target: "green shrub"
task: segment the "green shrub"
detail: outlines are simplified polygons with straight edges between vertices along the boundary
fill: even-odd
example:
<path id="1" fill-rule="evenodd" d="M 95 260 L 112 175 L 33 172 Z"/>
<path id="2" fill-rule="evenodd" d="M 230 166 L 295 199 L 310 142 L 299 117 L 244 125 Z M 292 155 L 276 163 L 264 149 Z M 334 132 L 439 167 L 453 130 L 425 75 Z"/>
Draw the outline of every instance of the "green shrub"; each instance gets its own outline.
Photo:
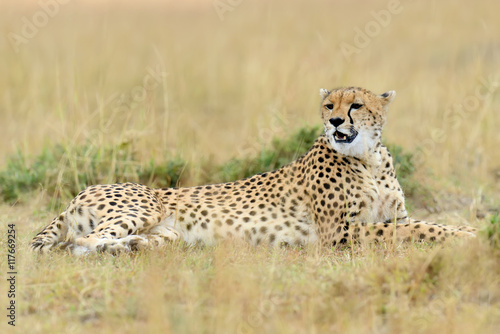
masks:
<path id="1" fill-rule="evenodd" d="M 254 175 L 260 173 L 276 169 L 296 159 L 307 152 L 321 133 L 319 126 L 312 127 L 304 127 L 293 133 L 286 139 L 274 138 L 269 148 L 263 149 L 254 156 L 241 159 L 233 159 L 222 165 L 215 168 L 212 172 L 207 180 L 209 182 L 226 182 L 236 180 Z M 399 145 L 386 145 L 393 156 L 397 177 L 407 196 L 411 196 L 421 191 L 421 186 L 413 177 L 415 170 L 415 166 L 412 153 L 406 152 Z"/>
<path id="2" fill-rule="evenodd" d="M 58 145 L 44 149 L 41 154 L 29 160 L 20 150 L 9 158 L 5 169 L 0 172 L 0 198 L 7 203 L 19 200 L 22 194 L 44 188 L 56 198 L 71 198 L 88 185 L 102 183 L 129 182 L 137 182 L 156 187 L 171 187 L 176 185 L 182 172 L 186 167 L 185 161 L 177 158 L 166 159 L 161 161 L 150 160 L 145 164 L 139 160 L 131 142 L 125 142 L 114 146 L 100 147 L 90 144 L 73 147 Z M 274 138 L 269 147 L 261 150 L 254 155 L 241 159 L 232 159 L 221 165 L 201 164 L 200 169 L 203 176 L 202 181 L 207 183 L 226 182 L 251 176 L 255 174 L 276 169 L 291 162 L 305 153 L 312 145 L 321 132 L 319 127 L 302 127 L 285 139 Z M 400 146 L 388 145 L 394 159 L 398 178 L 407 194 L 411 196 L 419 186 L 412 177 L 415 169 L 411 153 L 404 152 Z"/>
<path id="3" fill-rule="evenodd" d="M 240 159 L 231 159 L 228 162 L 214 168 L 213 172 L 209 174 L 208 182 L 225 182 L 232 181 L 248 177 L 260 173 L 277 169 L 287 164 L 301 156 L 309 149 L 320 134 L 319 127 L 304 127 L 295 132 L 288 138 L 282 139 L 278 138 L 274 138 L 269 148 L 265 148 L 253 156 Z"/>
<path id="4" fill-rule="evenodd" d="M 180 159 L 174 159 L 168 160 L 163 163 L 156 164 L 152 158 L 147 165 L 142 168 L 138 171 L 138 180 L 137 182 L 155 187 L 161 188 L 168 187 L 175 187 L 182 173 L 186 166 L 186 162 Z"/>
<path id="5" fill-rule="evenodd" d="M 56 146 L 53 151 L 45 150 L 29 165 L 26 156 L 19 150 L 8 159 L 6 168 L 0 174 L 0 194 L 3 201 L 10 202 L 16 201 L 22 193 L 28 192 L 39 187 L 50 174 L 55 174 L 58 162 L 54 155 L 54 151 L 58 151 Z"/>
<path id="6" fill-rule="evenodd" d="M 495 248 L 500 249 L 500 217 L 497 212 L 497 214 L 492 215 L 489 220 L 490 224 L 487 225 L 483 231 L 484 236 L 487 238 L 493 248 Z"/>
<path id="7" fill-rule="evenodd" d="M 12 202 L 19 200 L 22 194 L 36 190 L 42 187 L 59 198 L 70 198 L 89 185 L 98 183 L 133 182 L 147 183 L 153 186 L 168 187 L 176 184 L 180 174 L 186 164 L 181 159 L 172 159 L 163 164 L 156 164 L 154 160 L 150 160 L 148 164 L 141 163 L 134 153 L 132 143 L 122 143 L 116 146 L 100 148 L 94 145 L 87 144 L 75 147 L 66 147 L 59 145 L 44 149 L 41 154 L 35 157 L 30 164 L 26 156 L 19 151 L 8 159 L 6 169 L 0 172 L 0 196 L 3 201 Z"/>
<path id="8" fill-rule="evenodd" d="M 406 196 L 411 196 L 415 194 L 418 190 L 420 186 L 418 182 L 412 177 L 415 171 L 415 166 L 413 156 L 413 154 L 408 152 L 404 152 L 403 148 L 397 145 L 387 144 L 386 146 L 391 154 L 393 158 L 393 162 L 398 180 L 401 186 L 404 190 Z"/>

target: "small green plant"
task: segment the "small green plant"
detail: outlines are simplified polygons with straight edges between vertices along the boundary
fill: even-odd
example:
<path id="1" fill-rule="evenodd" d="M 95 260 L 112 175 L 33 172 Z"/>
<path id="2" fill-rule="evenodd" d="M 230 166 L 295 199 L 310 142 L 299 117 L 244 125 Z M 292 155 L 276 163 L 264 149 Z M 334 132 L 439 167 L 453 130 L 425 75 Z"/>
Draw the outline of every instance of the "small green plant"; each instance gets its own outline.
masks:
<path id="1" fill-rule="evenodd" d="M 391 144 L 386 144 L 387 147 L 392 156 L 395 169 L 398 180 L 405 191 L 405 195 L 410 195 L 414 194 L 419 185 L 413 178 L 413 174 L 415 171 L 415 165 L 413 159 L 413 154 L 408 152 L 404 152 L 403 148 L 397 145 Z"/>
<path id="2" fill-rule="evenodd" d="M 412 209 L 415 203 L 427 203 L 433 201 L 432 193 L 429 187 L 415 179 L 415 173 L 417 169 L 414 156 L 414 153 L 404 151 L 404 149 L 400 146 L 392 144 L 386 144 L 387 147 L 392 156 L 397 178 L 405 194 L 407 209 Z"/>
<path id="3" fill-rule="evenodd" d="M 492 215 L 489 220 L 489 224 L 486 226 L 483 232 L 485 236 L 489 241 L 492 247 L 495 248 L 499 248 L 500 250 L 500 217 L 497 212 L 496 214 Z"/>

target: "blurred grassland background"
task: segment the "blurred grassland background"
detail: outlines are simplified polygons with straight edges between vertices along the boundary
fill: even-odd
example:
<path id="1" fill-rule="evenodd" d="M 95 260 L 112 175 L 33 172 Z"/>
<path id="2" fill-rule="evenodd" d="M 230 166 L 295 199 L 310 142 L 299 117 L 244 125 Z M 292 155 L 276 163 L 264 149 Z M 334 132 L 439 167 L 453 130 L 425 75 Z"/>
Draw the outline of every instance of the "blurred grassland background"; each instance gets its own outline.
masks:
<path id="1" fill-rule="evenodd" d="M 32 328 L 32 332 L 135 331 L 146 326 L 150 332 L 309 332 L 497 332 L 500 324 L 500 259 L 498 241 L 498 212 L 500 185 L 500 3 L 493 1 L 400 1 L 395 14 L 390 14 L 385 24 L 375 19 L 373 12 L 387 11 L 391 1 L 237 1 L 219 0 L 159 1 L 69 1 L 58 6 L 57 13 L 18 45 L 12 40 L 14 34 L 19 36 L 43 9 L 38 2 L 5 0 L 0 5 L 2 74 L 0 78 L 0 177 L 2 236 L 7 223 L 16 223 L 18 235 L 18 328 Z M 60 210 L 78 187 L 93 183 L 131 179 L 162 186 L 161 176 L 171 183 L 187 186 L 234 177 L 262 168 L 270 168 L 299 153 L 320 123 L 318 90 L 347 85 L 362 86 L 378 93 L 396 89 L 397 96 L 389 111 L 383 139 L 397 151 L 402 174 L 412 178 L 404 183 L 413 215 L 452 224 L 469 224 L 486 230 L 477 240 L 445 250 L 424 246 L 378 247 L 320 254 L 313 250 L 266 250 L 231 243 L 203 249 L 174 246 L 158 251 L 116 258 L 96 255 L 80 261 L 59 253 L 39 258 L 27 253 L 27 241 Z M 357 49 L 355 54 L 346 55 L 346 45 Z M 267 158 L 271 149 L 286 153 Z M 370 36 L 360 39 L 358 31 L 368 32 Z M 2 301 L 7 287 L 1 279 Z M 0 241 L 4 256 L 6 237 Z M 4 197 L 11 186 L 13 197 Z M 254 158 L 264 161 L 253 166 Z"/>

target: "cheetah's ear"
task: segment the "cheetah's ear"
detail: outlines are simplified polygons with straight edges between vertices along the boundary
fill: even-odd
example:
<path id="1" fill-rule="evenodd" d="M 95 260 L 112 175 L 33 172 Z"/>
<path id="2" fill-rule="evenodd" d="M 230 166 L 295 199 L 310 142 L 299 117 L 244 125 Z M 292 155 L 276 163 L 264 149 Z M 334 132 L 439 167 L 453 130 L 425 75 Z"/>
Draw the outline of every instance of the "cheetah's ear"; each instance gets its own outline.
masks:
<path id="1" fill-rule="evenodd" d="M 379 97 L 383 106 L 386 107 L 393 101 L 396 95 L 396 91 L 392 90 L 379 95 Z"/>
<path id="2" fill-rule="evenodd" d="M 321 88 L 319 91 L 320 95 L 322 98 L 323 99 L 324 99 L 331 93 L 326 89 Z"/>

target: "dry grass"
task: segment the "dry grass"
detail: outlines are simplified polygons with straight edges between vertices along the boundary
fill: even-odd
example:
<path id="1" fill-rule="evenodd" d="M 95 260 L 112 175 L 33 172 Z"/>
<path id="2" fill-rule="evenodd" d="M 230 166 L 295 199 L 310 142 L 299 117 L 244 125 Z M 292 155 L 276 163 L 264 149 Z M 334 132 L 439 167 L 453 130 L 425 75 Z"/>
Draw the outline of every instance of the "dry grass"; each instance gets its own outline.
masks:
<path id="1" fill-rule="evenodd" d="M 45 146 L 60 143 L 69 147 L 86 142 L 99 146 L 133 139 L 144 160 L 175 154 L 193 163 L 247 156 L 271 140 L 306 124 L 318 124 L 318 88 L 357 84 L 380 93 L 394 88 L 398 93 L 385 130 L 385 139 L 420 154 L 421 180 L 435 187 L 437 202 L 433 218 L 452 224 L 467 223 L 481 227 L 491 211 L 498 211 L 500 184 L 500 97 L 500 58 L 498 4 L 487 1 L 401 1 L 402 9 L 359 53 L 348 59 L 339 51 L 341 42 L 353 44 L 354 28 L 363 28 L 374 19 L 369 12 L 385 9 L 390 1 L 243 1 L 220 20 L 210 1 L 149 1 L 141 7 L 132 2 L 89 1 L 86 5 L 70 2 L 15 54 L 7 38 L 0 40 L 4 70 L 0 79 L 0 120 L 3 136 L 0 145 L 0 166 L 18 147 L 28 154 L 37 154 Z M 160 251 L 120 257 L 94 256 L 81 260 L 58 254 L 38 258 L 26 252 L 28 239 L 57 212 L 43 208 L 52 195 L 41 192 L 30 204 L 14 206 L 0 205 L 1 223 L 16 223 L 18 234 L 18 329 L 22 332 L 138 332 L 236 332 L 444 332 L 498 332 L 500 325 L 500 254 L 481 239 L 444 249 L 416 246 L 386 249 L 382 246 L 368 249 L 319 254 L 313 249 L 272 251 L 230 243 L 203 249 L 173 246 Z M 22 31 L 22 16 L 30 18 L 41 8 L 23 1 L 0 5 L 0 24 L 5 35 Z M 142 96 L 138 90 L 150 71 L 167 73 Z M 1 300 L 6 302 L 6 281 L 1 279 Z M 475 100 L 477 90 L 494 92 Z M 0 247 L 4 259 L 6 237 L 1 237 Z M 196 171 L 188 183 L 197 183 Z M 427 215 L 423 207 L 414 214 Z M 7 272 L 2 259 L 1 272 Z M 118 104 L 117 95 L 126 102 Z"/>
<path id="2" fill-rule="evenodd" d="M 491 248 L 481 239 L 464 244 L 450 245 L 444 249 L 425 246 L 379 247 L 319 253 L 314 248 L 269 250 L 263 247 L 252 248 L 245 244 L 227 242 L 214 247 L 192 248 L 181 245 L 172 245 L 164 249 L 117 257 L 94 255 L 81 260 L 64 254 L 36 257 L 24 251 L 31 231 L 26 224 L 18 223 L 20 237 L 19 266 L 18 325 L 25 330 L 29 327 L 31 333 L 64 332 L 81 333 L 91 331 L 132 333 L 136 331 L 194 333 L 278 333 L 329 332 L 426 333 L 433 332 L 496 333 L 500 325 L 500 252 Z"/>

